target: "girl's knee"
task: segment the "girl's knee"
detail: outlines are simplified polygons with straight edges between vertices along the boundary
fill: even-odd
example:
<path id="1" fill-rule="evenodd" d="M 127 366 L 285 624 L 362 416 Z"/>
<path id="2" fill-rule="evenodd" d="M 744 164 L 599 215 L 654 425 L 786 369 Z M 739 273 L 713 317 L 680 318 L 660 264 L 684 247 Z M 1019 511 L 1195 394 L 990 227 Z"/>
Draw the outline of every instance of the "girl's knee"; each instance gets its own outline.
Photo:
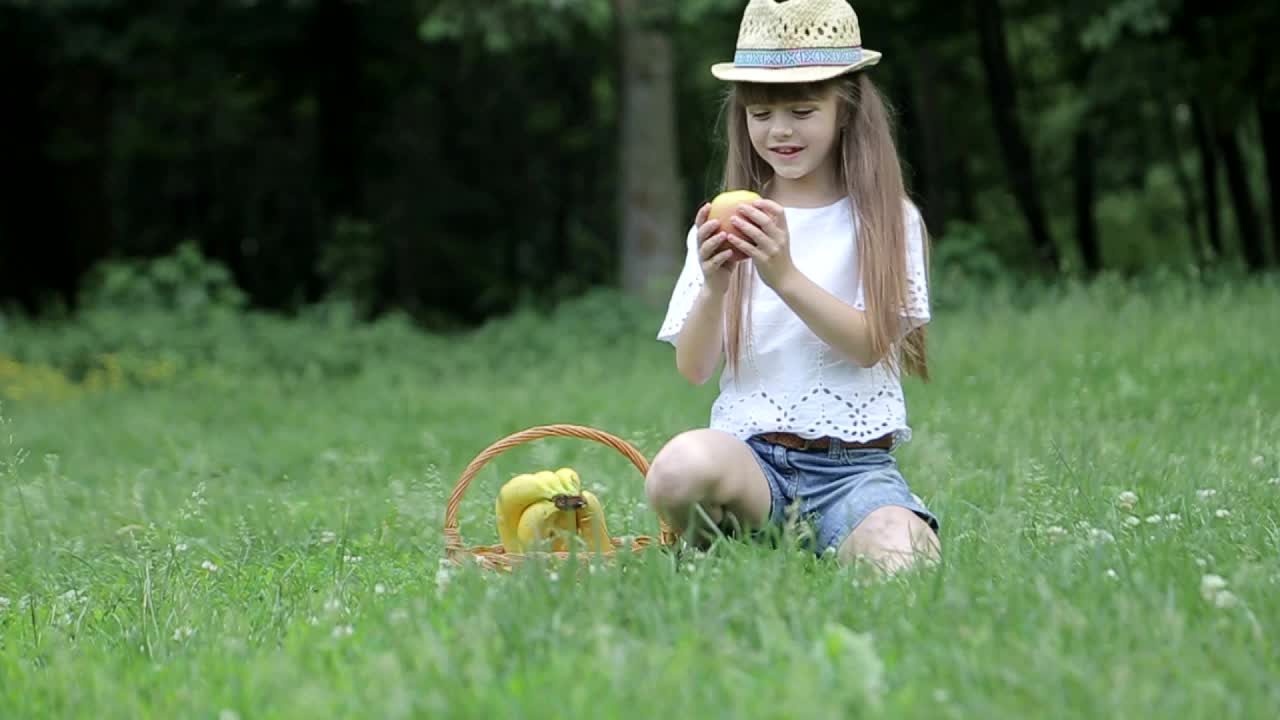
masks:
<path id="1" fill-rule="evenodd" d="M 922 560 L 935 561 L 940 557 L 940 549 L 937 537 L 932 528 L 914 512 L 906 508 L 897 506 L 884 506 L 870 513 L 853 531 L 839 550 L 840 558 L 846 562 L 861 559 L 869 560 L 878 565 L 887 565 L 886 569 L 898 569 Z"/>
<path id="2" fill-rule="evenodd" d="M 651 503 L 660 507 L 670 507 L 702 500 L 717 478 L 717 463 L 707 430 L 693 430 L 676 435 L 658 452 L 651 463 L 645 481 L 646 493 Z"/>

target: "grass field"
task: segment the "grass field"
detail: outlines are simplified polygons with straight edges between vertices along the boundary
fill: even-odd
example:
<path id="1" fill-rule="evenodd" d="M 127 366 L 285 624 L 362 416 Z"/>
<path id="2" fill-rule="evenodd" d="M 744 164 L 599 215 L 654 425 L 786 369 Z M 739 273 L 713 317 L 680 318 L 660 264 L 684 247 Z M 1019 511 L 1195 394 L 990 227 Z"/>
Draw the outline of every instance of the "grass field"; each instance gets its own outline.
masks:
<path id="1" fill-rule="evenodd" d="M 164 370 L 39 393 L 23 387 L 24 365 L 12 361 L 0 448 L 0 718 L 685 718 L 753 717 L 1090 718 L 1271 718 L 1280 706 L 1280 297 L 1272 283 L 1205 291 L 1074 291 L 1027 308 L 1003 299 L 937 312 L 931 340 L 934 382 L 906 386 L 915 440 L 898 453 L 906 477 L 943 519 L 944 564 L 936 570 L 873 584 L 792 550 L 729 543 L 681 560 L 655 551 L 593 568 L 523 566 L 510 576 L 440 567 L 443 504 L 464 466 L 488 443 L 524 427 L 561 422 L 591 425 L 622 436 L 651 458 L 668 436 L 705 422 L 714 386 L 691 388 L 675 374 L 670 348 L 652 340 L 659 317 L 639 310 L 619 311 L 605 295 L 553 319 L 515 318 L 453 343 L 397 331 L 371 340 L 354 328 L 282 325 L 257 335 L 232 322 L 204 357 L 163 334 L 148 336 Z M 491 504 L 499 484 L 516 472 L 572 465 L 603 499 L 613 535 L 657 532 L 636 470 L 614 450 L 579 440 L 552 438 L 508 451 L 484 469 L 464 498 L 460 528 L 468 544 L 497 542 Z M 24 327 L 0 338 L 0 354 L 56 353 L 73 331 Z"/>

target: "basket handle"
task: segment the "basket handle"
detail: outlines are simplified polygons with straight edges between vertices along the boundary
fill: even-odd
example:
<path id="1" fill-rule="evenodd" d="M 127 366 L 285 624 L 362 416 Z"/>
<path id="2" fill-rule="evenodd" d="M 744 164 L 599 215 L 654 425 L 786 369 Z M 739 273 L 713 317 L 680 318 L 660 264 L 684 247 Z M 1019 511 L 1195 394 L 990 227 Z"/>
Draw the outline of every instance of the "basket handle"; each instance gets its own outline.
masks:
<path id="1" fill-rule="evenodd" d="M 533 427 L 514 433 L 495 442 L 478 454 L 467 466 L 458 480 L 447 504 L 444 523 L 445 548 L 448 553 L 464 549 L 457 521 L 457 516 L 463 495 L 471 482 L 485 464 L 503 452 L 530 441 L 551 437 L 569 437 L 594 441 L 615 449 L 631 461 L 644 477 L 649 471 L 649 462 L 632 444 L 610 433 L 585 426 L 569 424 L 555 424 Z M 664 520 L 659 516 L 661 530 L 659 541 L 664 544 L 673 543 L 676 536 Z"/>

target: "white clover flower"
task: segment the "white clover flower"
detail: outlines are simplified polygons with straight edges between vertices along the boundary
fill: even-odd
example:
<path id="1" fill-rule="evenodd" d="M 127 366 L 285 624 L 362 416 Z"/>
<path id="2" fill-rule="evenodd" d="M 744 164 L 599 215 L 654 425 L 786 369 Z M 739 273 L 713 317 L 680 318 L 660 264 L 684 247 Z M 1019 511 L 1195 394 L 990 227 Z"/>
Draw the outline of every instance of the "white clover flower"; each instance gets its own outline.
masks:
<path id="1" fill-rule="evenodd" d="M 348 637 L 354 634 L 354 630 L 353 626 L 348 624 L 349 625 L 340 625 L 335 627 L 332 632 L 332 637 L 337 638 Z"/>
<path id="2" fill-rule="evenodd" d="M 1207 488 L 1205 489 L 1200 489 L 1196 491 L 1196 494 L 1199 499 L 1204 500 L 1208 499 L 1215 496 L 1217 494 L 1217 490 L 1212 488 Z"/>
<path id="3" fill-rule="evenodd" d="M 1260 468 L 1264 465 L 1266 461 L 1265 457 L 1261 455 L 1257 455 L 1252 458 L 1251 462 L 1254 467 Z"/>
<path id="4" fill-rule="evenodd" d="M 1116 503 L 1122 508 L 1127 510 L 1132 508 L 1138 503 L 1139 499 L 1138 495 L 1132 491 L 1127 490 L 1120 493 L 1116 499 Z"/>
<path id="5" fill-rule="evenodd" d="M 1156 514 L 1152 514 L 1145 519 L 1148 524 L 1159 524 L 1163 519 L 1162 515 Z"/>
<path id="6" fill-rule="evenodd" d="M 1221 590 L 1214 595 L 1213 602 L 1216 607 L 1222 609 L 1232 608 L 1238 605 L 1238 599 L 1230 590 Z"/>
<path id="7" fill-rule="evenodd" d="M 1115 541 L 1114 536 L 1107 530 L 1095 527 L 1090 529 L 1089 534 L 1090 539 L 1095 543 L 1110 543 Z"/>
<path id="8" fill-rule="evenodd" d="M 1124 519 L 1125 524 L 1131 527 L 1136 527 L 1141 524 L 1141 520 L 1138 517 L 1130 515 Z"/>
<path id="9" fill-rule="evenodd" d="M 1273 477 L 1267 481 L 1269 485 L 1276 486 L 1280 486 L 1280 477 Z"/>
<path id="10" fill-rule="evenodd" d="M 378 595 L 382 595 L 386 592 L 386 588 L 384 584 L 380 583 L 376 583 L 374 587 L 374 593 Z"/>
<path id="11" fill-rule="evenodd" d="M 1118 574 L 1114 569 L 1110 569 L 1110 568 L 1105 571 L 1104 576 L 1109 579 L 1113 580 L 1118 579 Z"/>
<path id="12" fill-rule="evenodd" d="M 438 596 L 446 590 L 452 578 L 452 574 L 449 568 L 442 566 L 437 570 L 435 578 L 436 587 Z"/>
<path id="13" fill-rule="evenodd" d="M 1165 521 L 1169 523 L 1174 523 L 1180 521 L 1180 515 L 1177 513 L 1170 513 L 1165 516 Z"/>
<path id="14" fill-rule="evenodd" d="M 1056 525 L 1047 528 L 1046 532 L 1051 539 L 1055 541 L 1067 535 L 1066 529 Z"/>
<path id="15" fill-rule="evenodd" d="M 1231 510 L 1224 508 L 1219 508 L 1215 513 L 1216 518 L 1226 518 L 1231 516 Z"/>
<path id="16" fill-rule="evenodd" d="M 201 568 L 205 570 L 210 573 L 218 572 L 218 566 L 210 560 L 206 560 L 201 563 Z"/>
<path id="17" fill-rule="evenodd" d="M 337 537 L 333 531 L 325 530 L 320 533 L 320 542 L 324 544 L 332 543 L 336 541 Z"/>
<path id="18" fill-rule="evenodd" d="M 181 641 L 189 638 L 195 634 L 195 629 L 188 627 L 181 627 L 175 629 L 172 639 L 175 641 Z"/>
<path id="19" fill-rule="evenodd" d="M 1202 576 L 1200 587 L 1201 596 L 1207 600 L 1212 598 L 1218 592 L 1227 588 L 1227 581 L 1221 576 L 1214 574 L 1207 574 Z"/>
<path id="20" fill-rule="evenodd" d="M 174 548 L 175 552 L 185 552 L 188 548 L 188 544 L 184 542 L 185 543 L 180 543 L 176 544 Z"/>
<path id="21" fill-rule="evenodd" d="M 362 556 L 356 555 L 344 555 L 344 563 L 350 564 L 354 564 L 358 563 L 362 561 Z"/>

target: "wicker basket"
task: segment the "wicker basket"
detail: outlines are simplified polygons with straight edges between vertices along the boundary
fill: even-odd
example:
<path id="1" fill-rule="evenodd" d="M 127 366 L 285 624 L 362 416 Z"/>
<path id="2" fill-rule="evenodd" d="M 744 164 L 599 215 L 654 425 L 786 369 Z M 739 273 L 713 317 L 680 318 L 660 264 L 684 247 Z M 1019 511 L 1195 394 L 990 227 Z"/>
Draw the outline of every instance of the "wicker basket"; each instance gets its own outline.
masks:
<path id="1" fill-rule="evenodd" d="M 457 566 L 468 562 L 477 563 L 487 569 L 510 570 L 517 562 L 536 557 L 566 559 L 574 555 L 584 560 L 594 557 L 596 553 L 584 550 L 573 553 L 566 551 L 556 551 L 521 553 L 508 553 L 501 544 L 468 547 L 464 545 L 458 527 L 457 517 L 462 498 L 472 480 L 486 463 L 504 451 L 534 440 L 552 437 L 569 437 L 594 441 L 615 449 L 633 463 L 643 477 L 648 473 L 649 463 L 635 447 L 610 433 L 584 426 L 564 424 L 556 424 L 530 428 L 510 435 L 494 443 L 477 455 L 463 471 L 447 504 L 444 525 L 445 554 L 448 560 Z M 611 556 L 626 544 L 629 551 L 638 552 L 654 544 L 655 538 L 647 536 L 634 536 L 626 540 L 610 537 L 615 550 L 605 555 Z M 675 544 L 676 536 L 660 516 L 660 533 L 656 541 L 662 545 Z"/>

